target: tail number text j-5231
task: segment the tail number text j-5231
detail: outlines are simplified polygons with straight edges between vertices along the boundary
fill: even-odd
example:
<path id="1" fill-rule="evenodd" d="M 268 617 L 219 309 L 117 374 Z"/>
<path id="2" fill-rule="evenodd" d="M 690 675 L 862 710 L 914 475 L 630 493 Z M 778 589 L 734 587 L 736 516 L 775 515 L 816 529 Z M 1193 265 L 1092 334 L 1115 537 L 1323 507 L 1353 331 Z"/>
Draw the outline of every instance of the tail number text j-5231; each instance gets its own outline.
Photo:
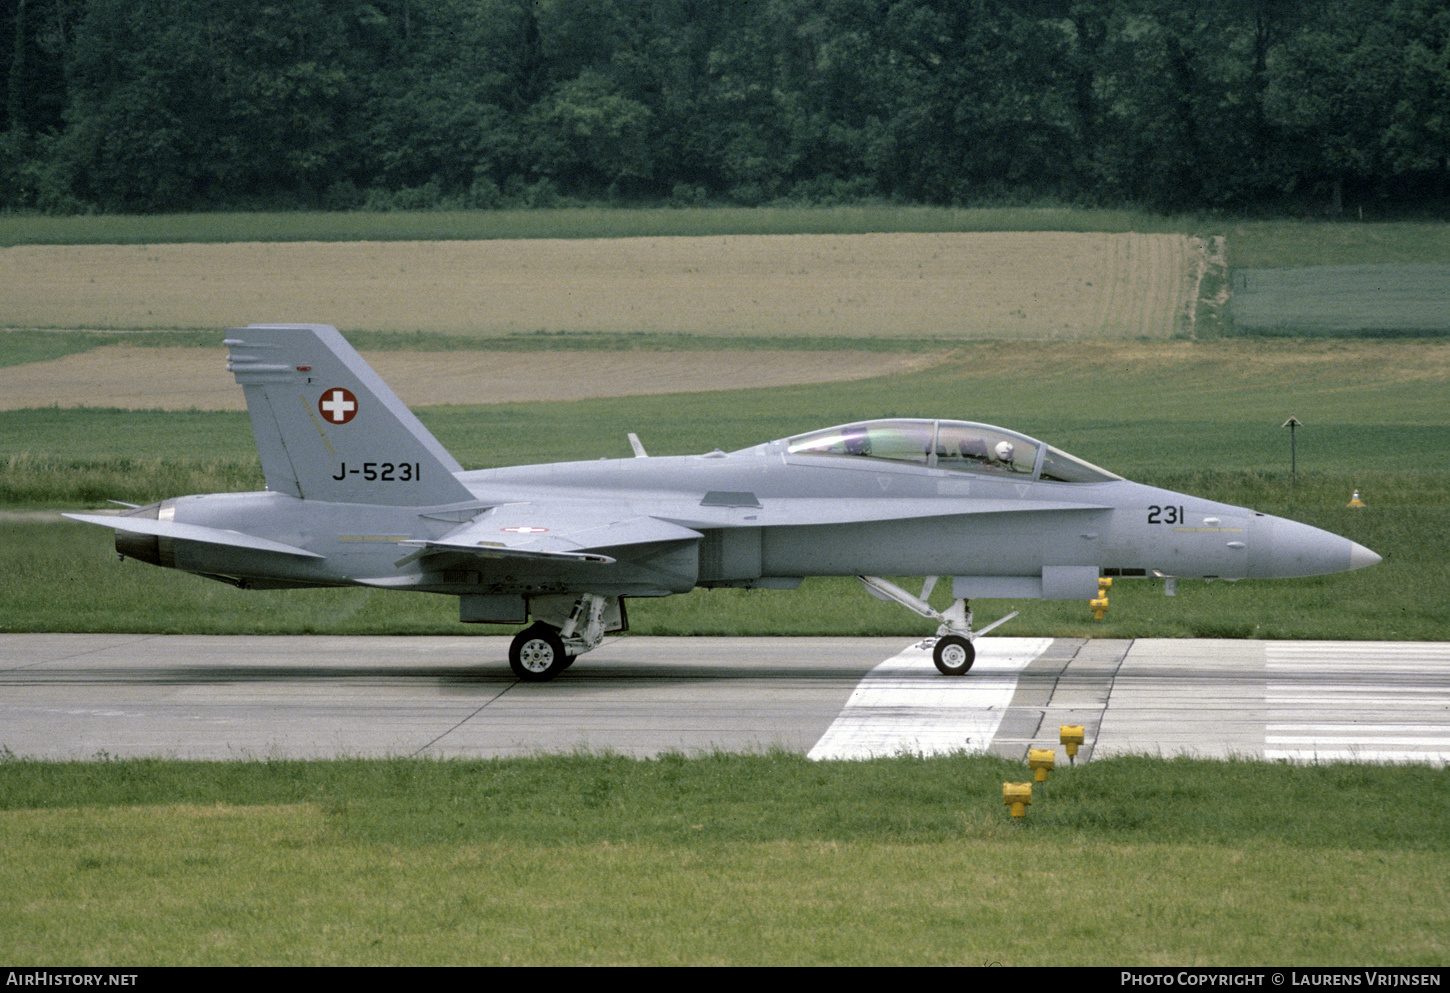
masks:
<path id="1" fill-rule="evenodd" d="M 334 480 L 343 480 L 351 476 L 360 476 L 364 481 L 407 482 L 419 482 L 421 477 L 420 462 L 402 462 L 398 463 L 386 462 L 365 462 L 359 467 L 355 466 L 350 469 L 345 461 L 339 465 L 339 473 L 333 476 Z"/>

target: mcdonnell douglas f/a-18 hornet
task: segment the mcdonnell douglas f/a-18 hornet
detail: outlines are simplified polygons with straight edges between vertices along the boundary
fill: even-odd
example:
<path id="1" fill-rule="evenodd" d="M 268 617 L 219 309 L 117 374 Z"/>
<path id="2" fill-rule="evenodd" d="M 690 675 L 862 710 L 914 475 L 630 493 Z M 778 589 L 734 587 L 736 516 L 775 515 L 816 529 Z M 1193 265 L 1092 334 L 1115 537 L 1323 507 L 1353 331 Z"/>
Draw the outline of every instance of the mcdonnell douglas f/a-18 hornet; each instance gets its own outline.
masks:
<path id="1" fill-rule="evenodd" d="M 263 492 L 181 496 L 112 515 L 68 514 L 75 520 L 112 528 L 120 555 L 253 589 L 358 586 L 458 596 L 461 622 L 528 625 L 510 644 L 510 667 L 522 680 L 548 681 L 627 623 L 626 598 L 667 596 L 700 587 L 795 588 L 808 576 L 858 576 L 870 591 L 938 623 L 933 655 L 942 674 L 966 674 L 974 661 L 973 640 L 1015 615 L 973 631 L 970 598 L 1094 598 L 1101 577 L 1279 578 L 1335 573 L 1376 564 L 1381 557 L 1355 542 L 1303 524 L 1132 482 L 1018 432 L 963 420 L 890 418 L 829 427 L 727 453 L 652 458 L 631 434 L 634 457 L 465 471 L 335 329 L 319 325 L 253 325 L 228 332 L 229 368 L 243 388 L 266 482 Z M 954 604 L 939 612 L 927 600 L 938 578 L 950 578 Z M 927 576 L 919 596 L 882 577 Z"/>

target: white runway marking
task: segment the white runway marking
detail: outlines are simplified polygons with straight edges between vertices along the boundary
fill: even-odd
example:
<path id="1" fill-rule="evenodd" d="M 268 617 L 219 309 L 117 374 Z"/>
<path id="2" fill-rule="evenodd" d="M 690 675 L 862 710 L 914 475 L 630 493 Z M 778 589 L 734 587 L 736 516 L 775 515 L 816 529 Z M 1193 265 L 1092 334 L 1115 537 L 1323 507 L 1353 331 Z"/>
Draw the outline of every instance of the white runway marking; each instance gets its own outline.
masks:
<path id="1" fill-rule="evenodd" d="M 975 643 L 977 658 L 966 677 L 943 677 L 934 666 L 930 649 L 914 644 L 871 670 L 856 687 L 841 713 L 808 753 L 810 759 L 864 759 L 905 754 L 933 755 L 960 752 L 982 752 L 988 747 L 1014 694 L 1020 672 L 1052 645 L 1052 639 L 980 638 Z"/>
<path id="2" fill-rule="evenodd" d="M 1267 665 L 1265 758 L 1304 762 L 1341 761 L 1423 763 L 1442 767 L 1450 762 L 1450 644 L 1389 642 L 1266 642 Z M 1324 720 L 1330 714 L 1339 716 L 1330 724 Z"/>

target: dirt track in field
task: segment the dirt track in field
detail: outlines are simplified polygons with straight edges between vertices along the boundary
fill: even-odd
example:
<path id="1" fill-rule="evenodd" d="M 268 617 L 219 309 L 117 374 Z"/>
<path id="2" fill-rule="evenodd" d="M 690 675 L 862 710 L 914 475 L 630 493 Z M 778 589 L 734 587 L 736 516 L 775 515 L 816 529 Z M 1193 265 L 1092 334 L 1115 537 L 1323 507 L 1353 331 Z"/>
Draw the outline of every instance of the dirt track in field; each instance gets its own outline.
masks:
<path id="1" fill-rule="evenodd" d="M 363 356 L 409 406 L 572 399 L 765 387 L 857 379 L 924 368 L 939 360 L 944 353 L 919 354 L 836 351 L 732 350 L 728 351 L 624 352 L 401 352 L 372 352 Z M 51 361 L 0 369 L 0 410 L 55 406 L 175 410 L 245 410 L 243 394 L 226 368 L 224 347 L 212 349 L 109 346 Z"/>
<path id="2" fill-rule="evenodd" d="M 1194 300 L 1205 254 L 1202 243 L 1177 234 L 981 233 L 741 236 L 456 242 L 308 243 L 120 246 L 18 246 L 0 250 L 0 326 L 104 329 L 219 328 L 257 322 L 331 323 L 343 330 L 422 331 L 491 336 L 545 331 L 658 332 L 738 336 L 841 336 L 1031 340 L 1169 337 L 1182 328 Z"/>

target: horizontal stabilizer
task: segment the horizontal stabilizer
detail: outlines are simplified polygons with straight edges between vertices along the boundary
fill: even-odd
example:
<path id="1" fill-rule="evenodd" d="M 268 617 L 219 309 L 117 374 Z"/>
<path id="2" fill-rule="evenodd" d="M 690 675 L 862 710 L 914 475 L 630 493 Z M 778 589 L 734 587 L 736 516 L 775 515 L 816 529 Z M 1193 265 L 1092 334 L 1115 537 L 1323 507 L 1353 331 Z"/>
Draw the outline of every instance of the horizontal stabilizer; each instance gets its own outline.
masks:
<path id="1" fill-rule="evenodd" d="M 141 534 L 225 547 L 267 552 L 302 558 L 321 559 L 325 556 L 291 545 L 234 531 L 137 517 L 64 513 L 66 518 L 130 533 Z"/>

